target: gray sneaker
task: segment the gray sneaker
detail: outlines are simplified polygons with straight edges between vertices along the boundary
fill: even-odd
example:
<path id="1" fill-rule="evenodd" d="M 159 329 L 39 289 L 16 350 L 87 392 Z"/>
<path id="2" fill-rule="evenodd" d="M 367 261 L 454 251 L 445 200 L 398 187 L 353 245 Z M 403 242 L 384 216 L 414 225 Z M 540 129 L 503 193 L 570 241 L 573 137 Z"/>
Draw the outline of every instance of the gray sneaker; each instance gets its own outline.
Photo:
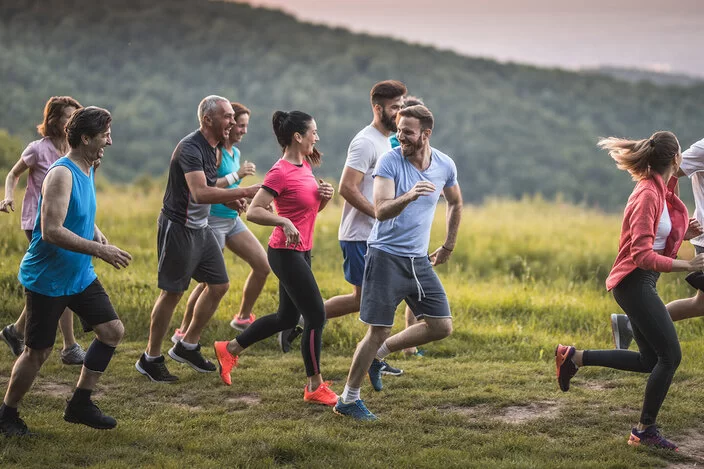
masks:
<path id="1" fill-rule="evenodd" d="M 0 337 L 10 348 L 14 356 L 18 356 L 21 355 L 24 349 L 24 339 L 19 336 L 13 323 L 3 328 L 0 333 Z"/>
<path id="2" fill-rule="evenodd" d="M 60 354 L 60 358 L 63 364 L 70 365 L 83 365 L 86 353 L 83 349 L 78 343 L 75 343 L 67 349 L 62 350 Z"/>
<path id="3" fill-rule="evenodd" d="M 611 314 L 611 323 L 614 342 L 616 349 L 628 349 L 633 339 L 633 331 L 628 317 L 624 314 Z"/>

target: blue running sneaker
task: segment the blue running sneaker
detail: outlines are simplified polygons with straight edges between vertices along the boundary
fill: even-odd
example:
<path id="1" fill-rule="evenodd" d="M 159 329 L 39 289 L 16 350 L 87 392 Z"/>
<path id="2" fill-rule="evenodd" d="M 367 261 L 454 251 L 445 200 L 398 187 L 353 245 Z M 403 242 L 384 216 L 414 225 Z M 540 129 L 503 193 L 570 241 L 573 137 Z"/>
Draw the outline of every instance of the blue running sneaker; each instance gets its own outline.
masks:
<path id="1" fill-rule="evenodd" d="M 363 400 L 359 399 L 350 404 L 343 403 L 342 398 L 338 397 L 337 403 L 333 408 L 334 413 L 344 416 L 349 416 L 357 420 L 370 421 L 377 420 L 377 417 L 366 408 Z"/>
<path id="2" fill-rule="evenodd" d="M 372 363 L 368 371 L 369 378 L 372 385 L 375 391 L 381 391 L 383 387 L 382 380 L 381 381 L 382 374 L 382 370 L 384 366 L 384 362 L 379 360 L 375 358 Z"/>

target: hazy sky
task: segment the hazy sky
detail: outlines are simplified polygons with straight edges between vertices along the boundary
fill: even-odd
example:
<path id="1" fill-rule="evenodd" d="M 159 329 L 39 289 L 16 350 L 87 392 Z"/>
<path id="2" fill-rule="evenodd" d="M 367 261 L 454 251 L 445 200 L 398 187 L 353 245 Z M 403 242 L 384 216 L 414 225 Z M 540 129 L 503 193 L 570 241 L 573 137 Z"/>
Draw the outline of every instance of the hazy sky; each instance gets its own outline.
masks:
<path id="1" fill-rule="evenodd" d="M 246 0 L 249 4 L 283 9 L 302 20 L 345 27 L 350 30 L 397 37 L 407 41 L 433 45 L 466 54 L 542 65 L 575 68 L 608 65 L 634 67 L 685 73 L 704 77 L 704 0 L 530 0 L 459 0 Z"/>

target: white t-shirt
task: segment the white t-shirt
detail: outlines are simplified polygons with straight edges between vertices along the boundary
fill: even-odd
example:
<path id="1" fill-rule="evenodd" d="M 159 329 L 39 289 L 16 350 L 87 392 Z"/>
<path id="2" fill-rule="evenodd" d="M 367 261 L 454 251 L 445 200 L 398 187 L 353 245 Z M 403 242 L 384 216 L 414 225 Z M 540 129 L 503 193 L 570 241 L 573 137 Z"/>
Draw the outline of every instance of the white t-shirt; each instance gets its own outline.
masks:
<path id="1" fill-rule="evenodd" d="M 371 125 L 367 125 L 352 140 L 349 146 L 345 165 L 364 174 L 360 187 L 360 192 L 373 204 L 373 180 L 372 173 L 379 157 L 385 153 L 391 150 L 391 145 L 388 137 L 383 134 Z M 375 220 L 361 212 L 345 201 L 338 234 L 338 240 L 343 241 L 367 241 Z"/>
<path id="2" fill-rule="evenodd" d="M 694 144 L 682 154 L 683 158 L 680 168 L 691 180 L 696 207 L 694 217 L 702 224 L 704 224 L 704 138 Z M 704 234 L 691 240 L 692 245 L 693 244 L 704 248 Z"/>

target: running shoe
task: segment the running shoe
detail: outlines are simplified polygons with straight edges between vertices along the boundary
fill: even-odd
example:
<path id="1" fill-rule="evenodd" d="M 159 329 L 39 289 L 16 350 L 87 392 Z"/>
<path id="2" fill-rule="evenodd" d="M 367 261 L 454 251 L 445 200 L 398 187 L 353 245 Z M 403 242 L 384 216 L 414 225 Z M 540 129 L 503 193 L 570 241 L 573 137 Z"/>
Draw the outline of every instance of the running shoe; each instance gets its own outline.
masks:
<path id="1" fill-rule="evenodd" d="M 611 324 L 614 343 L 616 349 L 628 349 L 633 339 L 633 333 L 629 318 L 624 314 L 611 314 Z"/>
<path id="2" fill-rule="evenodd" d="M 14 324 L 11 324 L 2 329 L 0 333 L 0 338 L 10 347 L 11 351 L 14 356 L 19 356 L 23 352 L 24 348 L 24 340 L 17 332 Z"/>
<path id="3" fill-rule="evenodd" d="M 14 416 L 6 416 L 0 419 L 0 435 L 4 435 L 8 437 L 15 436 L 31 436 L 30 432 L 24 421 L 19 417 L 19 413 L 17 411 Z"/>
<path id="4" fill-rule="evenodd" d="M 704 291 L 704 272 L 700 271 L 692 272 L 685 277 L 685 280 L 694 288 L 701 291 Z"/>
<path id="5" fill-rule="evenodd" d="M 201 347 L 199 343 L 194 350 L 189 350 L 184 347 L 182 341 L 180 341 L 168 351 L 169 356 L 177 362 L 186 364 L 190 366 L 195 370 L 202 373 L 212 372 L 216 370 L 216 366 L 211 362 L 203 357 L 204 356 L 200 353 Z"/>
<path id="6" fill-rule="evenodd" d="M 403 374 L 403 370 L 394 367 L 389 364 L 385 361 L 381 360 L 382 367 L 381 368 L 381 374 L 384 375 L 399 376 Z"/>
<path id="7" fill-rule="evenodd" d="M 112 417 L 103 413 L 93 401 L 89 400 L 80 403 L 73 400 L 68 400 L 64 415 L 64 420 L 68 422 L 82 424 L 97 429 L 112 429 L 117 425 L 117 421 Z"/>
<path id="8" fill-rule="evenodd" d="M 60 354 L 60 358 L 63 364 L 70 365 L 83 365 L 86 353 L 79 343 L 75 343 L 67 349 L 62 350 Z"/>
<path id="9" fill-rule="evenodd" d="M 214 349 L 218 363 L 219 373 L 223 383 L 229 386 L 231 385 L 231 371 L 238 366 L 238 356 L 233 356 L 227 349 L 228 341 L 216 341 L 214 344 Z"/>
<path id="10" fill-rule="evenodd" d="M 558 383 L 560 388 L 563 392 L 567 392 L 569 390 L 571 378 L 577 373 L 578 368 L 572 359 L 576 350 L 575 347 L 560 345 L 556 347 L 555 353 L 556 361 L 556 371 Z"/>
<path id="11" fill-rule="evenodd" d="M 305 387 L 304 392 L 304 401 L 309 403 L 320 404 L 330 406 L 335 406 L 338 401 L 338 396 L 329 388 L 331 382 L 327 381 L 320 384 L 320 385 L 315 391 L 311 392 L 308 391 L 308 386 Z"/>
<path id="12" fill-rule="evenodd" d="M 171 342 L 175 345 L 185 337 L 185 331 L 183 331 L 179 328 L 175 330 L 175 331 L 171 338 Z"/>
<path id="13" fill-rule="evenodd" d="M 414 352 L 407 352 L 405 349 L 403 353 L 406 358 L 423 358 L 425 355 L 425 350 L 416 348 Z"/>
<path id="14" fill-rule="evenodd" d="M 634 446 L 638 446 L 642 445 L 671 450 L 678 451 L 677 445 L 664 438 L 660 433 L 656 425 L 648 426 L 644 431 L 639 431 L 635 428 L 632 429 L 628 442 L 629 445 Z"/>
<path id="15" fill-rule="evenodd" d="M 293 341 L 299 336 L 303 333 L 303 328 L 298 324 L 295 328 L 289 329 L 279 332 L 278 336 L 278 340 L 280 348 L 283 353 L 287 353 L 291 350 Z"/>
<path id="16" fill-rule="evenodd" d="M 155 361 L 147 361 L 146 357 L 143 353 L 135 364 L 137 371 L 146 376 L 153 382 L 166 383 L 172 383 L 178 381 L 178 377 L 171 374 L 165 364 L 165 360 L 163 356 L 158 357 Z"/>
<path id="17" fill-rule="evenodd" d="M 333 408 L 334 413 L 339 415 L 352 417 L 357 420 L 372 421 L 377 420 L 377 417 L 366 408 L 363 400 L 359 399 L 351 403 L 343 403 L 342 398 L 338 398 L 337 402 Z"/>
<path id="18" fill-rule="evenodd" d="M 256 319 L 256 315 L 251 312 L 249 318 L 241 318 L 238 316 L 234 316 L 229 325 L 234 329 L 239 331 L 243 331 L 253 323 Z"/>
<path id="19" fill-rule="evenodd" d="M 369 378 L 372 385 L 375 391 L 381 391 L 383 387 L 382 380 L 381 381 L 382 374 L 383 362 L 375 358 L 372 363 L 368 371 Z"/>

